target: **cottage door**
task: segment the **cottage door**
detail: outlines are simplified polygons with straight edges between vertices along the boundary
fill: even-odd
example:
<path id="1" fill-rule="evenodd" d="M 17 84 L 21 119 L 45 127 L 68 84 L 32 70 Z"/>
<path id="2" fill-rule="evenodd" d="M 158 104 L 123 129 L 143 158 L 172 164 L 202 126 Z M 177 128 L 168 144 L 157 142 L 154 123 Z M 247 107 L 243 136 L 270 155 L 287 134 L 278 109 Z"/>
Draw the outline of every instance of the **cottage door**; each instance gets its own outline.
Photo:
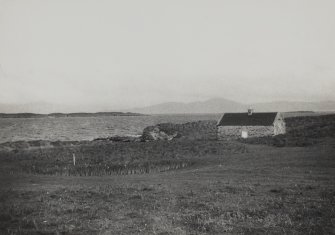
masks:
<path id="1" fill-rule="evenodd" d="M 242 132 L 241 137 L 244 138 L 248 138 L 248 132 L 246 130 L 242 130 Z"/>

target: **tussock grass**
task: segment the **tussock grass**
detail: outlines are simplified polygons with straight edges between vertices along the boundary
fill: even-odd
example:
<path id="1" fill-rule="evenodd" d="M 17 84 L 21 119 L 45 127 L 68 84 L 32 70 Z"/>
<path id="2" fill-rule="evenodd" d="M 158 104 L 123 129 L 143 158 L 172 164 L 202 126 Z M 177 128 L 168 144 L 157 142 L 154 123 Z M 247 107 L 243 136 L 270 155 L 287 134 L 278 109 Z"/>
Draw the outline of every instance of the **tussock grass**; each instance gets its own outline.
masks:
<path id="1" fill-rule="evenodd" d="M 236 143 L 213 141 L 189 140 L 178 140 L 169 142 L 164 141 L 152 142 L 127 142 L 129 143 L 104 141 L 92 142 L 85 142 L 81 145 L 60 145 L 61 147 L 35 149 L 16 151 L 8 151 L 3 153 L 2 160 L 3 164 L 2 169 L 13 174 L 21 173 L 51 175 L 78 176 L 89 176 L 141 174 L 153 172 L 159 172 L 180 169 L 207 162 L 209 156 L 221 156 L 230 153 L 237 153 L 247 151 L 243 145 Z M 73 165 L 73 153 L 76 158 L 76 165 Z"/>
<path id="2" fill-rule="evenodd" d="M 334 155 L 335 143 L 332 138 L 321 142 L 307 148 L 278 148 L 260 145 L 247 145 L 237 142 L 187 140 L 166 142 L 162 141 L 152 142 L 117 143 L 100 141 L 79 145 L 21 151 L 0 152 L 1 169 L 0 178 L 0 234 L 223 234 L 330 234 L 334 232 L 335 179 L 334 175 L 335 163 Z M 104 171 L 108 167 L 115 166 L 124 167 L 126 163 L 129 169 L 146 169 L 152 166 L 154 170 L 142 174 L 110 175 Z M 191 164 L 183 167 L 162 172 L 158 168 L 187 162 Z M 86 176 L 87 167 L 92 167 L 92 176 Z M 72 161 L 73 152 L 77 158 L 77 163 L 74 168 Z M 70 170 L 65 175 L 60 171 L 65 167 Z M 50 169 L 51 172 L 38 172 L 43 169 Z"/>
<path id="3" fill-rule="evenodd" d="M 310 146 L 322 142 L 320 139 L 328 138 L 333 139 L 335 136 L 335 115 L 331 114 L 331 115 L 306 116 L 302 116 L 292 117 L 285 118 L 287 134 L 270 137 L 261 137 L 257 138 L 241 139 L 240 141 L 245 143 L 256 144 L 262 144 L 280 147 L 288 146 L 293 147 L 301 147 Z"/>
<path id="4" fill-rule="evenodd" d="M 259 195 L 250 196 L 250 187 L 238 187 L 234 190 L 237 194 L 225 189 L 226 182 L 219 182 L 208 186 L 203 185 L 201 190 L 194 189 L 191 193 L 189 186 L 182 189 L 168 187 L 162 187 L 158 184 L 152 185 L 148 188 L 147 184 L 102 185 L 96 186 L 75 186 L 52 190 L 31 191 L 27 190 L 23 192 L 16 190 L 2 192 L 4 199 L 0 214 L 1 221 L 0 229 L 3 233 L 24 234 L 38 233 L 47 234 L 57 232 L 61 234 L 98 234 L 111 232 L 121 234 L 134 234 L 138 233 L 151 234 L 167 233 L 178 234 L 222 234 L 222 232 L 235 233 L 314 233 L 318 234 L 331 232 L 333 227 L 332 220 L 335 216 L 334 211 L 330 208 L 332 197 L 318 198 L 317 194 L 311 194 L 301 195 L 296 187 L 289 188 L 290 192 L 284 195 L 280 192 L 276 195 L 269 193 L 259 194 L 259 189 L 254 188 L 252 192 Z M 320 194 L 326 193 L 326 189 L 320 189 Z"/>

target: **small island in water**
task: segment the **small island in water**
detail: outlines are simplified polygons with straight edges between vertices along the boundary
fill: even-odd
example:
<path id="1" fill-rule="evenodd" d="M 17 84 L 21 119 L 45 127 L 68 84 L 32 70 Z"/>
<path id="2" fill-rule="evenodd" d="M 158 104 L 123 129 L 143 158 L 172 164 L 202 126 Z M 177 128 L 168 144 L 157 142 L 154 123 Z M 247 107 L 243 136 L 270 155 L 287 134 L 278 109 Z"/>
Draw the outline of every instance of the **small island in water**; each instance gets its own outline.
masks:
<path id="1" fill-rule="evenodd" d="M 47 114 L 27 113 L 0 113 L 0 118 L 43 118 L 47 117 L 51 118 L 68 117 L 92 117 L 113 116 L 145 116 L 145 114 L 136 113 L 128 112 L 99 112 L 93 113 L 80 112 L 76 113 L 53 113 Z"/>

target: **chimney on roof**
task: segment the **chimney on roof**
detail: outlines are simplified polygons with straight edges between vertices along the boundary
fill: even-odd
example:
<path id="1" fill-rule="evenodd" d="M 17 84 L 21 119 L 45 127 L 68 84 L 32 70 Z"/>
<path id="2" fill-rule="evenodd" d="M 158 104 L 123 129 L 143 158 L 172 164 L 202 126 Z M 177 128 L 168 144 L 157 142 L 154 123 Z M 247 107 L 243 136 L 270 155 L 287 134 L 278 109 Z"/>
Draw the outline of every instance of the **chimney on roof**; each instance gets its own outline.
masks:
<path id="1" fill-rule="evenodd" d="M 248 110 L 248 116 L 251 116 L 253 114 L 253 110 L 254 109 L 250 108 Z"/>

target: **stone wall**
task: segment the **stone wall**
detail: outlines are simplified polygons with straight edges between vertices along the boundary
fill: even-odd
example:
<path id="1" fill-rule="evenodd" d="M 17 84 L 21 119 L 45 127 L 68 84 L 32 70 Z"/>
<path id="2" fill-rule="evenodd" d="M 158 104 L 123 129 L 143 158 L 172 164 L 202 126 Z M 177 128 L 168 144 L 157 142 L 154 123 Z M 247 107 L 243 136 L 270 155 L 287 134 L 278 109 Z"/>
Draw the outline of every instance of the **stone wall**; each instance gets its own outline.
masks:
<path id="1" fill-rule="evenodd" d="M 191 122 L 182 124 L 164 123 L 154 126 L 150 126 L 144 129 L 141 137 L 143 141 L 164 140 L 171 140 L 177 138 L 189 139 L 198 140 L 213 140 L 217 138 L 216 121 L 199 121 L 195 122 Z"/>
<path id="2" fill-rule="evenodd" d="M 219 126 L 218 129 L 218 139 L 222 140 L 225 139 L 234 139 L 241 138 L 242 131 L 247 131 L 248 133 L 248 138 L 255 137 L 269 136 L 273 136 L 274 134 L 274 127 L 272 126 Z"/>

